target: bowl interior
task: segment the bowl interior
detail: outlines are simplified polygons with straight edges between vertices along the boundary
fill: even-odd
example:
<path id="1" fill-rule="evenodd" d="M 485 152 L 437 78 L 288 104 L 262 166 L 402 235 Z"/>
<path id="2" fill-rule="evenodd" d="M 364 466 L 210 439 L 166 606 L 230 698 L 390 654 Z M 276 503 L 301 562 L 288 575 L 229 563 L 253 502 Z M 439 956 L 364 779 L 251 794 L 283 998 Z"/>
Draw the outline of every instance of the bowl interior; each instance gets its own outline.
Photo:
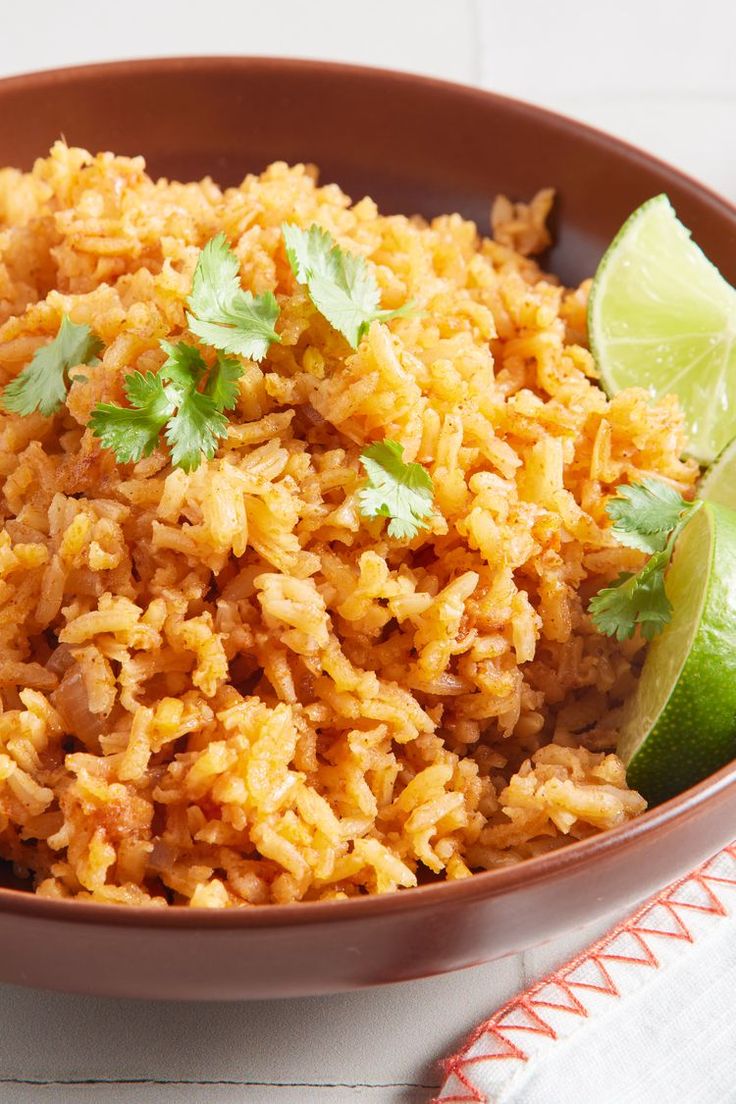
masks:
<path id="1" fill-rule="evenodd" d="M 275 160 L 317 163 L 323 182 L 334 180 L 355 199 L 369 193 L 384 211 L 433 215 L 457 211 L 488 233 L 490 202 L 499 191 L 515 199 L 528 199 L 543 185 L 557 189 L 554 223 L 555 242 L 546 260 L 549 269 L 571 284 L 591 275 L 607 244 L 632 210 L 649 197 L 665 190 L 697 241 L 730 281 L 736 283 L 736 211 L 727 202 L 676 171 L 615 139 L 532 106 L 463 87 L 391 72 L 279 59 L 209 58 L 132 62 L 42 73 L 0 81 L 0 164 L 27 169 L 61 135 L 71 144 L 146 157 L 150 173 L 188 180 L 210 175 L 221 185 L 232 185 Z M 20 887 L 8 874 L 0 884 Z"/>
<path id="2" fill-rule="evenodd" d="M 500 191 L 516 199 L 530 198 L 538 188 L 549 184 L 557 190 L 554 246 L 548 258 L 549 268 L 570 284 L 592 274 L 603 251 L 627 215 L 646 198 L 665 190 L 705 251 L 732 281 L 736 281 L 736 217 L 727 204 L 681 175 L 626 145 L 574 122 L 521 103 L 460 86 L 379 70 L 277 59 L 207 58 L 131 62 L 31 75 L 0 82 L 0 164 L 27 168 L 62 134 L 70 144 L 145 156 L 151 172 L 188 180 L 209 174 L 222 185 L 238 184 L 246 172 L 259 170 L 274 160 L 317 163 L 323 181 L 337 181 L 354 199 L 370 193 L 384 211 L 430 215 L 458 211 L 487 233 L 491 199 Z"/>

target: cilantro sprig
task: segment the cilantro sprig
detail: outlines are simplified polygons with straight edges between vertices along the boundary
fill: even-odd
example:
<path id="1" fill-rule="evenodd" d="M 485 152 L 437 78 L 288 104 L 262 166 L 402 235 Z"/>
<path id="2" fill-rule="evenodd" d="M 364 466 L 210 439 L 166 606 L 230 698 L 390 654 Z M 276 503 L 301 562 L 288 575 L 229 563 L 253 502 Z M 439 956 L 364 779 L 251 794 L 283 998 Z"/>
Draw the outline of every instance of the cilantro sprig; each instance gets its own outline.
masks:
<path id="1" fill-rule="evenodd" d="M 274 328 L 280 310 L 273 294 L 270 290 L 256 297 L 240 286 L 238 258 L 228 245 L 225 235 L 221 232 L 209 241 L 201 253 L 194 273 L 192 289 L 187 301 L 190 310 L 187 314 L 187 322 L 190 329 L 203 343 L 221 351 L 260 361 L 265 356 L 271 343 L 281 341 Z"/>
<path id="2" fill-rule="evenodd" d="M 384 321 L 406 314 L 413 306 L 409 304 L 395 310 L 379 310 L 380 291 L 373 272 L 363 257 L 345 251 L 338 246 L 328 232 L 314 223 L 306 231 L 293 224 L 284 223 L 282 227 L 288 259 L 297 282 L 306 285 L 312 302 L 329 323 L 345 337 L 354 350 L 374 320 Z"/>
<path id="3" fill-rule="evenodd" d="M 26 416 L 37 410 L 46 417 L 55 414 L 65 402 L 69 383 L 69 371 L 76 366 L 96 364 L 103 345 L 102 341 L 87 324 L 75 324 L 67 315 L 63 315 L 57 336 L 47 344 L 36 351 L 33 357 L 14 380 L 5 387 L 2 396 L 2 404 L 7 411 Z"/>
<path id="4" fill-rule="evenodd" d="M 598 630 L 621 641 L 630 638 L 638 625 L 644 638 L 650 640 L 666 626 L 672 616 L 672 607 L 665 589 L 664 576 L 679 534 L 684 526 L 701 505 L 700 501 L 687 502 L 672 488 L 659 480 L 648 478 L 637 484 L 618 486 L 617 496 L 609 500 L 605 509 L 613 522 L 612 532 L 621 544 L 650 554 L 649 560 L 638 573 L 623 573 L 608 587 L 602 589 L 590 602 L 589 611 Z"/>
<path id="5" fill-rule="evenodd" d="M 389 517 L 388 536 L 400 539 L 413 538 L 421 528 L 426 527 L 426 520 L 433 512 L 433 484 L 430 474 L 418 463 L 404 463 L 403 458 L 403 445 L 390 440 L 371 444 L 361 452 L 360 460 L 367 474 L 367 483 L 358 493 L 358 508 L 364 517 Z"/>
<path id="6" fill-rule="evenodd" d="M 274 328 L 280 309 L 271 291 L 255 297 L 240 286 L 238 260 L 221 232 L 209 241 L 200 254 L 187 303 L 190 309 L 186 315 L 189 328 L 203 343 L 217 350 L 215 362 L 210 368 L 199 349 L 183 341 L 159 343 L 168 357 L 157 373 L 132 372 L 123 379 L 128 408 L 112 403 L 97 404 L 88 425 L 104 447 L 113 450 L 119 463 L 136 462 L 154 451 L 163 432 L 171 453 L 171 464 L 190 472 L 204 460 L 213 458 L 218 440 L 226 434 L 228 421 L 223 412 L 235 408 L 243 367 L 237 356 L 261 361 L 272 342 L 281 340 Z"/>
<path id="7" fill-rule="evenodd" d="M 194 470 L 203 459 L 214 456 L 218 439 L 226 434 L 228 423 L 223 411 L 235 407 L 237 395 L 237 381 L 243 371 L 240 362 L 219 354 L 213 367 L 209 369 L 199 350 L 183 342 L 173 344 L 161 342 L 168 358 L 157 373 L 131 373 L 125 377 L 124 388 L 130 407 L 122 407 L 113 403 L 98 404 L 88 425 L 106 448 L 114 450 L 118 462 L 135 462 L 154 451 L 163 430 L 171 452 L 172 463 L 186 471 Z M 199 386 L 206 375 L 205 385 L 200 391 Z"/>

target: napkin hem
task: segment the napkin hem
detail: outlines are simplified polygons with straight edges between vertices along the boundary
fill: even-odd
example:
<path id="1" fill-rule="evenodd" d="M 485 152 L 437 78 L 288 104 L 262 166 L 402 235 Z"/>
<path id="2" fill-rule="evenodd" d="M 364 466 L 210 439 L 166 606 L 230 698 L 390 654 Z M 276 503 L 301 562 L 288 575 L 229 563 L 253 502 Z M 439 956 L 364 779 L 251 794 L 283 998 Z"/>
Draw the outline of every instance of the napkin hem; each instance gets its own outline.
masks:
<path id="1" fill-rule="evenodd" d="M 627 920 L 615 925 L 595 943 L 504 1004 L 474 1030 L 460 1050 L 442 1063 L 444 1078 L 440 1092 L 431 1104 L 496 1104 L 522 1066 L 548 1045 L 566 1038 L 601 1008 L 601 998 L 619 999 L 647 982 L 651 970 L 658 970 L 676 955 L 712 928 L 712 921 L 730 914 L 718 891 L 736 888 L 736 840 L 693 871 L 651 896 Z M 484 1080 L 492 1065 L 495 1085 L 491 1095 L 475 1082 L 478 1072 Z M 647 967 L 646 973 L 632 967 Z"/>

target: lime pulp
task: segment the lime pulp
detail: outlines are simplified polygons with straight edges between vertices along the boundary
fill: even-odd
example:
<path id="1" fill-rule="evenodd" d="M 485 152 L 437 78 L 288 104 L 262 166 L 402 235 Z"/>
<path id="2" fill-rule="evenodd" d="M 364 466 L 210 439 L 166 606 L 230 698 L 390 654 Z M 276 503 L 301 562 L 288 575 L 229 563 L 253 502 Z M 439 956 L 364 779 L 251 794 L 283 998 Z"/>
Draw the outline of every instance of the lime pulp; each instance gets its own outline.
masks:
<path id="1" fill-rule="evenodd" d="M 726 506 L 732 509 L 736 509 L 736 439 L 728 445 L 702 478 L 697 491 L 698 497 Z"/>
<path id="2" fill-rule="evenodd" d="M 690 453 L 703 464 L 710 463 L 736 434 L 736 292 L 692 240 L 664 194 L 648 200 L 630 216 L 610 246 L 598 268 L 591 291 L 588 314 L 590 340 L 605 389 L 610 395 L 633 385 L 645 388 L 655 397 L 676 393 L 686 418 Z"/>

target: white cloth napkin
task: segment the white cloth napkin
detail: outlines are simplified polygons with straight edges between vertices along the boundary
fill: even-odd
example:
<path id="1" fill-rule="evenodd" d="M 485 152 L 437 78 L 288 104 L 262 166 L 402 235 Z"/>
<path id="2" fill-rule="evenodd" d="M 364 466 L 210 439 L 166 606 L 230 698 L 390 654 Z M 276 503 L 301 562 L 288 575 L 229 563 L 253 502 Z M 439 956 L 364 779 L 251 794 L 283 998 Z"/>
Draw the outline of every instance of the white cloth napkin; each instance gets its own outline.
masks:
<path id="1" fill-rule="evenodd" d="M 700 868 L 655 896 L 600 941 L 547 978 L 520 994 L 479 1026 L 463 1048 L 445 1062 L 445 1080 L 435 1102 L 445 1104 L 681 1104 L 736 1104 L 736 845 L 725 848 Z"/>

